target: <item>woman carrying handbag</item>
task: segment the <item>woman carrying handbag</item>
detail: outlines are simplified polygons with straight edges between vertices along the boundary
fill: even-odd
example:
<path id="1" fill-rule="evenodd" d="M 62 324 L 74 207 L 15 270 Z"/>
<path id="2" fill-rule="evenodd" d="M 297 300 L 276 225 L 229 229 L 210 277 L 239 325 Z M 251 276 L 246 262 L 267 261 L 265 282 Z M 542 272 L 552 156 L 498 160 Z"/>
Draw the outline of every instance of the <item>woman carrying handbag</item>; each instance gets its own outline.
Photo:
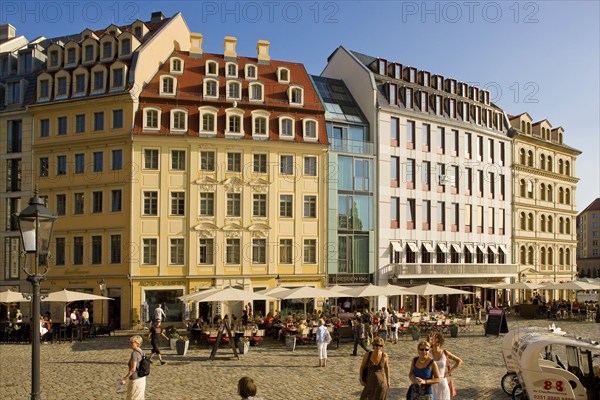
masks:
<path id="1" fill-rule="evenodd" d="M 457 394 L 453 383 L 450 379 L 451 371 L 455 371 L 458 367 L 462 365 L 462 360 L 442 347 L 445 341 L 441 332 L 435 332 L 429 335 L 429 341 L 432 345 L 431 350 L 432 356 L 438 368 L 440 376 L 440 383 L 434 384 L 432 387 L 434 398 L 436 400 L 448 400 L 452 398 Z M 450 361 L 453 361 L 453 365 L 450 365 Z"/>
<path id="2" fill-rule="evenodd" d="M 430 352 L 431 346 L 429 342 L 425 341 L 420 341 L 417 347 L 418 356 L 411 361 L 411 365 L 408 377 L 412 384 L 410 386 L 407 395 L 407 399 L 412 400 L 434 400 L 432 388 L 432 385 L 440 382 L 440 377 L 438 368 L 432 357 Z"/>

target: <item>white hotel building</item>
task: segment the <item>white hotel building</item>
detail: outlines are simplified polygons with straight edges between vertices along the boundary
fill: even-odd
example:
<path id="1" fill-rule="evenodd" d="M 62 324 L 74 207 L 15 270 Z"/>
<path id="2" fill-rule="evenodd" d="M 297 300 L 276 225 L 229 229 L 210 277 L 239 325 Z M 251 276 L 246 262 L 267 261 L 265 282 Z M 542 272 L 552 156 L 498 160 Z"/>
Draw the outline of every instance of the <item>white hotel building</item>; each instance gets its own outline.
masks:
<path id="1" fill-rule="evenodd" d="M 476 285 L 494 283 L 517 277 L 517 267 L 511 260 L 511 241 L 512 223 L 511 144 L 502 110 L 490 103 L 488 92 L 453 79 L 386 60 L 365 55 L 339 47 L 329 58 L 322 76 L 343 80 L 368 120 L 374 139 L 377 159 L 376 178 L 376 264 L 375 284 L 395 283 L 404 287 L 428 283 L 478 290 Z M 444 300 L 450 303 L 437 305 L 454 310 L 456 298 Z M 410 310 L 420 305 L 405 304 Z M 485 299 L 489 294 L 484 290 L 481 294 Z"/>

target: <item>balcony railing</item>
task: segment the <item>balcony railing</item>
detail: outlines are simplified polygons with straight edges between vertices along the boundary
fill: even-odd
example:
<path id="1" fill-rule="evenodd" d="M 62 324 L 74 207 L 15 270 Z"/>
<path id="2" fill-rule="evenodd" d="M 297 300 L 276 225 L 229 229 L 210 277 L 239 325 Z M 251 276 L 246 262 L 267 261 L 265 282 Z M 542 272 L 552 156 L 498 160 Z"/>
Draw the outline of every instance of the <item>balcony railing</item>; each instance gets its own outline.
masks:
<path id="1" fill-rule="evenodd" d="M 330 138 L 331 150 L 340 152 L 344 152 L 358 154 L 362 154 L 367 155 L 372 154 L 373 148 L 373 144 L 366 142 L 353 140 L 331 139 Z"/>
<path id="2" fill-rule="evenodd" d="M 421 276 L 426 275 L 430 277 L 437 277 L 442 278 L 452 276 L 499 276 L 516 275 L 518 271 L 517 265 L 511 264 L 439 264 L 434 263 L 430 264 L 394 264 L 390 265 L 393 274 L 401 278 L 407 276 Z"/>

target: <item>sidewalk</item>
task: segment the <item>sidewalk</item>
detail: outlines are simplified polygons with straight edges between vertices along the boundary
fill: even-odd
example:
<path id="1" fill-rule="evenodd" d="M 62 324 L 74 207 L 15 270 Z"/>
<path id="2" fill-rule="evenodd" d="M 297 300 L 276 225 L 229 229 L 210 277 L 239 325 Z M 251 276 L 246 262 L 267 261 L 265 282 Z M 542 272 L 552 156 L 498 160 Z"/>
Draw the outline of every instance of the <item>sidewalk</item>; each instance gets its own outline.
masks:
<path id="1" fill-rule="evenodd" d="M 362 357 L 352 357 L 352 343 L 342 343 L 338 349 L 329 350 L 329 360 L 327 368 L 319 368 L 316 346 L 299 346 L 295 352 L 286 352 L 284 343 L 267 340 L 259 347 L 251 347 L 249 353 L 236 360 L 228 347 L 219 348 L 215 362 L 208 360 L 211 351 L 205 347 L 200 348 L 191 344 L 187 356 L 178 356 L 163 342 L 164 358 L 168 363 L 162 367 L 154 362 L 147 382 L 146 399 L 182 399 L 230 400 L 239 399 L 236 392 L 238 379 L 246 374 L 257 382 L 260 396 L 267 400 L 338 400 L 359 399 L 361 389 L 357 374 Z M 41 349 L 42 368 L 41 375 L 42 398 L 48 400 L 125 399 L 125 394 L 114 393 L 114 382 L 117 376 L 124 376 L 129 355 L 128 338 L 135 333 L 140 333 L 145 340 L 143 348 L 149 355 L 150 348 L 146 332 L 118 331 L 117 336 L 105 337 L 73 343 L 43 345 Z M 453 375 L 458 392 L 458 399 L 510 399 L 500 388 L 500 379 L 506 371 L 500 351 L 501 336 L 483 336 L 483 327 L 473 325 L 474 335 L 447 338 L 447 348 L 463 359 L 465 365 Z M 30 345 L 0 345 L 0 399 L 27 399 L 30 393 L 31 349 Z M 394 345 L 387 343 L 385 349 L 390 357 L 392 387 L 388 399 L 403 399 L 408 385 L 407 376 L 411 358 L 415 356 L 417 343 L 408 337 Z M 533 326 L 546 327 L 553 322 L 568 332 L 600 341 L 600 324 L 588 322 L 533 320 L 508 319 L 509 330 L 521 326 Z"/>

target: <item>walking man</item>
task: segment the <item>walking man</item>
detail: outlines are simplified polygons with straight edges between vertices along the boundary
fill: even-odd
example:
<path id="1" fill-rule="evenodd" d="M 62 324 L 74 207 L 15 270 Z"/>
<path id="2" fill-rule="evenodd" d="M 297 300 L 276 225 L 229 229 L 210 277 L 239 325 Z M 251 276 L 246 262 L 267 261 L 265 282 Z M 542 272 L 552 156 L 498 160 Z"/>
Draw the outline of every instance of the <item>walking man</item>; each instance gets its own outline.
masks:
<path id="1" fill-rule="evenodd" d="M 357 349 L 359 344 L 367 353 L 368 350 L 364 343 L 366 336 L 365 332 L 365 328 L 360 315 L 357 315 L 354 320 L 353 325 L 353 330 L 354 350 L 352 354 L 353 356 L 357 356 Z"/>
<path id="2" fill-rule="evenodd" d="M 149 358 L 150 362 L 152 362 L 152 358 L 154 354 L 156 354 L 162 366 L 167 363 L 162 360 L 160 349 L 160 338 L 161 336 L 168 340 L 170 339 L 165 335 L 161 326 L 161 319 L 155 319 L 155 323 L 150 329 L 148 337 L 150 339 L 152 347 L 151 354 Z"/>
<path id="3" fill-rule="evenodd" d="M 154 311 L 154 320 L 166 320 L 166 316 L 165 312 L 162 308 L 162 304 L 158 304 L 157 308 Z"/>

